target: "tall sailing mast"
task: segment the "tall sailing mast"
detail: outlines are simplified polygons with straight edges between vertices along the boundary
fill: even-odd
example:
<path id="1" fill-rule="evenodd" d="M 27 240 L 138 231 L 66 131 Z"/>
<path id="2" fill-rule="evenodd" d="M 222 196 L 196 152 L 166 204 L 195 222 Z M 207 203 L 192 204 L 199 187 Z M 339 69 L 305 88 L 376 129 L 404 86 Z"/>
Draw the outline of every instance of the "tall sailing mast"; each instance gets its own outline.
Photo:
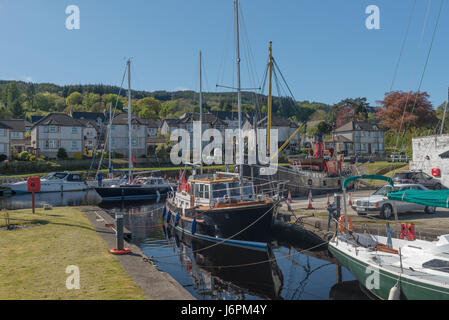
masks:
<path id="1" fill-rule="evenodd" d="M 267 116 L 267 148 L 268 156 L 271 156 L 271 152 L 270 148 L 271 146 L 271 125 L 272 103 L 272 71 L 273 67 L 272 48 L 272 43 L 270 40 L 269 47 L 269 62 L 268 66 L 269 70 L 269 85 L 268 100 L 267 105 L 268 109 Z"/>
<path id="2" fill-rule="evenodd" d="M 112 172 L 111 153 L 111 138 L 112 120 L 112 102 L 110 102 L 109 109 L 109 116 L 108 135 L 108 143 L 107 141 L 108 147 L 108 172 L 109 178 L 112 178 Z"/>
<path id="3" fill-rule="evenodd" d="M 242 187 L 243 181 L 243 164 L 244 156 L 243 152 L 244 148 L 243 147 L 243 141 L 241 120 L 241 90 L 240 67 L 240 55 L 239 32 L 239 21 L 238 4 L 238 0 L 234 0 L 235 16 L 235 30 L 236 52 L 236 57 L 237 79 L 237 90 L 238 110 L 239 136 L 238 143 L 240 163 L 239 168 L 239 178 L 240 188 Z M 242 197 L 242 192 L 240 192 L 240 193 Z"/>
<path id="4" fill-rule="evenodd" d="M 129 146 L 129 168 L 128 172 L 129 182 L 130 184 L 132 181 L 132 134 L 131 113 L 131 66 L 131 62 L 129 58 L 127 62 L 128 72 L 128 131 L 129 135 L 128 133 L 129 142 L 128 140 Z"/>
<path id="5" fill-rule="evenodd" d="M 202 54 L 200 50 L 199 55 L 199 63 L 200 83 L 199 98 L 200 116 L 200 140 L 199 144 L 200 148 L 200 174 L 203 174 L 202 152 L 202 132 L 203 134 L 202 125 Z"/>

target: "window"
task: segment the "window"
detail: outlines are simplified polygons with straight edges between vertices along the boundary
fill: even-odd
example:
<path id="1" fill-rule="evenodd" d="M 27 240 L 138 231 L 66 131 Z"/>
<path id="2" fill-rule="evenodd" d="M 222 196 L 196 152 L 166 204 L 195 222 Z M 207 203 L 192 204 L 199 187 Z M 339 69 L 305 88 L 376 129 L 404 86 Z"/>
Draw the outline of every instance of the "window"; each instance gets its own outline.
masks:
<path id="1" fill-rule="evenodd" d="M 19 132 L 12 132 L 12 137 L 15 138 L 21 138 L 21 133 Z"/>
<path id="2" fill-rule="evenodd" d="M 213 198 L 221 198 L 227 195 L 227 187 L 225 183 L 217 183 L 213 185 Z"/>
<path id="3" fill-rule="evenodd" d="M 115 130 L 116 128 L 116 126 L 115 125 L 111 125 L 111 130 Z"/>
<path id="4" fill-rule="evenodd" d="M 76 141 L 72 141 L 71 148 L 73 150 L 77 150 L 78 148 L 78 142 Z"/>
<path id="5" fill-rule="evenodd" d="M 204 198 L 209 199 L 209 185 L 204 185 Z"/>
<path id="6" fill-rule="evenodd" d="M 0 144 L 0 152 L 6 152 L 6 145 L 4 144 Z"/>
<path id="7" fill-rule="evenodd" d="M 78 128 L 76 127 L 72 127 L 72 134 L 77 134 L 78 132 Z"/>
<path id="8" fill-rule="evenodd" d="M 360 151 L 360 144 L 358 143 L 355 144 L 355 149 L 356 151 Z"/>
<path id="9" fill-rule="evenodd" d="M 5 136 L 5 129 L 0 128 L 0 136 Z"/>
<path id="10" fill-rule="evenodd" d="M 131 141 L 133 146 L 135 146 L 137 143 L 136 139 L 134 138 L 133 137 Z"/>
<path id="11" fill-rule="evenodd" d="M 379 151 L 383 151 L 383 144 L 381 143 L 379 143 Z"/>
<path id="12" fill-rule="evenodd" d="M 50 126 L 49 128 L 49 132 L 53 133 L 57 132 L 57 127 L 55 126 Z"/>
<path id="13" fill-rule="evenodd" d="M 45 147 L 48 149 L 56 149 L 58 146 L 58 140 L 46 140 L 45 143 Z"/>

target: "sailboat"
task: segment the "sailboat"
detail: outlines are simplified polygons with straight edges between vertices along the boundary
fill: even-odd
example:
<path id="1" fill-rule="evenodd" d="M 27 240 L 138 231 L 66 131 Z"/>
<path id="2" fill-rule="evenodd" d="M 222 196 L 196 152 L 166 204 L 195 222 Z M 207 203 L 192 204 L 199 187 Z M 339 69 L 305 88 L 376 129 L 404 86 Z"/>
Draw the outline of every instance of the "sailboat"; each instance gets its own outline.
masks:
<path id="1" fill-rule="evenodd" d="M 387 223 L 386 230 L 387 236 L 372 235 L 368 232 L 362 233 L 353 232 L 352 227 L 346 212 L 346 185 L 351 181 L 358 179 L 379 179 L 388 181 L 393 186 L 392 178 L 370 175 L 364 175 L 346 178 L 343 182 L 343 199 L 345 214 L 344 218 L 339 221 L 336 233 L 328 244 L 329 251 L 336 257 L 340 264 L 346 267 L 366 289 L 379 298 L 395 300 L 401 299 L 434 300 L 449 300 L 449 234 L 439 236 L 437 241 L 428 241 L 416 239 L 414 225 L 410 224 L 401 224 L 401 232 L 398 239 L 392 237 L 393 231 Z M 448 208 L 447 200 L 449 196 L 449 190 L 433 191 L 407 190 L 394 192 L 387 195 L 390 200 L 411 202 Z"/>
<path id="2" fill-rule="evenodd" d="M 172 186 L 163 178 L 159 177 L 143 177 L 133 180 L 133 173 L 132 168 L 133 164 L 132 147 L 132 135 L 131 112 L 131 61 L 127 60 L 128 86 L 128 108 L 127 112 L 128 116 L 128 155 L 129 153 L 128 162 L 128 171 L 127 176 L 128 180 L 126 183 L 116 184 L 109 186 L 99 187 L 95 187 L 96 192 L 101 196 L 103 200 L 115 201 L 116 200 L 135 200 L 158 199 L 165 198 L 170 190 L 172 190 Z"/>
<path id="3" fill-rule="evenodd" d="M 230 245 L 248 247 L 255 249 L 266 250 L 270 239 L 270 232 L 274 215 L 280 202 L 264 194 L 256 194 L 253 181 L 243 178 L 243 162 L 239 166 L 239 173 L 220 172 L 206 175 L 192 175 L 187 181 L 182 173 L 181 182 L 177 190 L 172 197 L 167 198 L 164 214 L 166 214 L 166 222 L 183 233 L 200 239 L 212 241 Z M 242 141 L 242 121 L 240 71 L 240 56 L 239 45 L 238 0 L 234 0 L 236 35 L 237 96 L 238 106 L 239 132 L 239 141 Z M 243 143 L 238 143 L 239 154 L 243 155 Z M 200 111 L 202 107 L 201 94 L 202 90 L 200 80 Z"/>

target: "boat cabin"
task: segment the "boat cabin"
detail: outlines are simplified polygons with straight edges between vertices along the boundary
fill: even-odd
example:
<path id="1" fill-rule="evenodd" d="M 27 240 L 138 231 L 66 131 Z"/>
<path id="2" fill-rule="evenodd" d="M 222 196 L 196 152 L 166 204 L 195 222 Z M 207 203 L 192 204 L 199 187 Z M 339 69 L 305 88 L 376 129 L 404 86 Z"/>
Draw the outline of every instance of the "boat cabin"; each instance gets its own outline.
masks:
<path id="1" fill-rule="evenodd" d="M 246 203 L 250 201 L 261 200 L 256 198 L 254 190 L 254 186 L 252 182 L 244 180 L 241 188 L 238 178 L 220 177 L 215 176 L 209 177 L 196 177 L 189 179 L 189 181 L 178 188 L 177 196 L 175 199 L 175 205 L 186 208 L 191 208 L 196 206 L 207 207 L 214 207 L 222 205 L 230 205 L 242 202 Z"/>
<path id="2" fill-rule="evenodd" d="M 76 173 L 62 172 L 53 172 L 55 173 L 51 173 L 43 177 L 42 179 L 49 180 L 65 180 L 71 182 L 82 182 L 82 178 L 81 174 Z"/>
<path id="3" fill-rule="evenodd" d="M 135 180 L 135 184 L 141 184 L 160 185 L 167 185 L 167 182 L 163 179 L 165 178 L 153 177 L 140 177 Z"/>

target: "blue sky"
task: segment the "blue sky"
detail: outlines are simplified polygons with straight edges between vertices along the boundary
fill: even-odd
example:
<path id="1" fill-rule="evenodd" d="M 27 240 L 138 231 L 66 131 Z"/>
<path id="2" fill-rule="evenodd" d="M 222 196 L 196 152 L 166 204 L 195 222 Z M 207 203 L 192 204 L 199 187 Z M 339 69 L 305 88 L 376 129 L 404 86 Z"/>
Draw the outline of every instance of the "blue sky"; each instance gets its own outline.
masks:
<path id="1" fill-rule="evenodd" d="M 134 89 L 153 91 L 185 88 L 198 90 L 198 50 L 203 51 L 205 74 L 205 90 L 216 91 L 216 82 L 229 85 L 233 84 L 233 0 L 128 0 L 0 0 L 0 79 L 27 80 L 60 84 L 98 83 L 120 85 L 126 57 L 133 57 L 132 84 Z M 296 99 L 334 103 L 346 97 L 367 97 L 372 104 L 381 99 L 389 89 L 414 0 L 240 0 L 245 26 L 242 35 L 247 34 L 252 54 L 251 64 L 256 72 L 249 73 L 245 50 L 247 41 L 242 41 L 242 81 L 244 87 L 259 86 L 267 59 L 269 41 L 273 40 L 273 53 Z M 393 90 L 416 90 L 429 47 L 441 0 L 432 0 L 427 24 L 420 52 L 418 49 L 427 6 L 429 0 L 417 0 L 407 41 L 394 85 Z M 449 82 L 447 78 L 449 44 L 447 40 L 449 3 L 445 3 L 422 87 L 436 107 L 446 99 Z M 65 26 L 66 15 L 65 10 L 68 5 L 77 5 L 80 10 L 80 30 L 67 30 Z M 380 30 L 368 30 L 365 26 L 367 5 L 377 5 L 380 10 Z M 258 81 L 251 81 L 249 74 L 257 76 Z"/>

